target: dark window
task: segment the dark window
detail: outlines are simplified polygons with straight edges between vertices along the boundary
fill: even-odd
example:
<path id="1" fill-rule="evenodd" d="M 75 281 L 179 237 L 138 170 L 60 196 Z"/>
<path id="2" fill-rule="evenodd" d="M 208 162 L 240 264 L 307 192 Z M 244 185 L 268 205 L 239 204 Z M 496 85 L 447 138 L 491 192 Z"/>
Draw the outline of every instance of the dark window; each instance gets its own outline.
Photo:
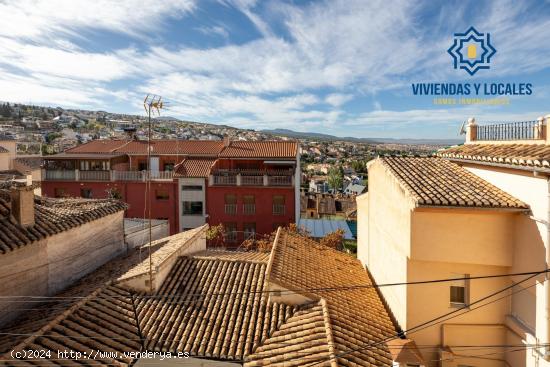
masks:
<path id="1" fill-rule="evenodd" d="M 174 167 L 174 163 L 170 162 L 166 162 L 165 164 L 164 162 L 164 170 L 167 171 L 173 171 Z"/>
<path id="2" fill-rule="evenodd" d="M 185 201 L 182 203 L 183 207 L 182 211 L 184 215 L 202 215 L 203 211 L 203 203 L 200 201 Z"/>
<path id="3" fill-rule="evenodd" d="M 138 170 L 141 171 L 147 170 L 147 162 L 143 161 L 142 162 L 138 162 Z"/>
<path id="4" fill-rule="evenodd" d="M 202 191 L 203 187 L 200 185 L 182 185 L 181 190 L 184 191 Z"/>
<path id="5" fill-rule="evenodd" d="M 237 241 L 237 224 L 233 222 L 228 222 L 230 223 L 224 223 L 223 225 L 225 232 L 225 237 L 226 241 L 232 243 Z"/>
<path id="6" fill-rule="evenodd" d="M 456 303 L 465 304 L 466 302 L 465 297 L 466 293 L 465 291 L 465 287 L 459 286 L 451 286 L 450 289 L 450 302 L 452 303 Z"/>
<path id="7" fill-rule="evenodd" d="M 160 190 L 155 190 L 155 194 L 156 200 L 169 200 L 169 194 L 167 190 L 163 190 L 159 189 Z"/>
<path id="8" fill-rule="evenodd" d="M 82 199 L 83 198 L 86 198 L 91 199 L 93 197 L 92 194 L 92 189 L 86 188 L 84 188 L 80 190 Z"/>
<path id="9" fill-rule="evenodd" d="M 256 223 L 250 222 L 252 223 L 245 223 L 247 222 L 243 223 L 244 239 L 254 238 L 256 231 Z"/>

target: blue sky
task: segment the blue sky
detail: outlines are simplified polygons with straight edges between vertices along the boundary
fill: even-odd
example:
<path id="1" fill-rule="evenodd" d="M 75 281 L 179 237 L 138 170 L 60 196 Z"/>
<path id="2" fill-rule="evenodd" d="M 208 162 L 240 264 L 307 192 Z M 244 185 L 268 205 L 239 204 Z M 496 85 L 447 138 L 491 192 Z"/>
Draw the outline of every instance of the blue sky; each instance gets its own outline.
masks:
<path id="1" fill-rule="evenodd" d="M 148 92 L 163 95 L 171 104 L 164 114 L 184 119 L 258 129 L 279 128 L 361 137 L 456 138 L 461 122 L 473 115 L 479 122 L 532 120 L 550 111 L 550 1 L 419 1 L 335 0 L 330 1 L 178 0 L 93 0 L 7 0 L 0 3 L 0 100 L 141 114 L 143 97 Z M 431 97 L 412 96 L 411 82 L 481 83 L 486 82 L 533 83 L 534 95 L 512 97 L 508 106 L 433 106 Z M 453 33 L 466 31 L 471 26 L 489 34 L 496 51 L 489 70 L 481 70 L 474 77 L 452 67 L 452 60 L 446 51 L 452 45 Z"/>

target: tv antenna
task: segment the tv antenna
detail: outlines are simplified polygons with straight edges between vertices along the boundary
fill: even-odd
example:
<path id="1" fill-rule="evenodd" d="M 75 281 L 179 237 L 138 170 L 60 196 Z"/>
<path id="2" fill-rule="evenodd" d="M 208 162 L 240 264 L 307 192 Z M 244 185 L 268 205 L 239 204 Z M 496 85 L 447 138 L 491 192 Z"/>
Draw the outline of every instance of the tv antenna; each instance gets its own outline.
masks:
<path id="1" fill-rule="evenodd" d="M 466 133 L 465 124 L 466 126 L 466 121 L 464 121 L 461 126 L 460 130 L 459 131 L 459 135 L 465 135 Z"/>
<path id="2" fill-rule="evenodd" d="M 152 262 L 152 235 L 151 196 L 151 178 L 152 174 L 151 167 L 151 156 L 152 148 L 151 144 L 152 136 L 152 124 L 151 115 L 155 110 L 160 117 L 160 110 L 163 108 L 164 104 L 161 96 L 147 94 L 143 102 L 144 108 L 148 117 L 147 164 L 146 189 L 147 195 L 147 201 L 149 232 L 149 244 L 148 248 L 149 264 L 149 288 L 151 295 L 153 291 Z"/>

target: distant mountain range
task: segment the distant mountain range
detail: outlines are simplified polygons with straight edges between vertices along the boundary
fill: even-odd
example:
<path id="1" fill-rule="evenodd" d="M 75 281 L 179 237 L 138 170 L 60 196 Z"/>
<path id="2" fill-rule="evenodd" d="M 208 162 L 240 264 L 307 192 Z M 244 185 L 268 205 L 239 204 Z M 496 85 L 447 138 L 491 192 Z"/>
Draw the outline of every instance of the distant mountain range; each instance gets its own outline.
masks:
<path id="1" fill-rule="evenodd" d="M 269 134 L 289 137 L 301 139 L 332 141 L 344 141 L 357 142 L 369 144 L 385 143 L 406 144 L 417 144 L 440 145 L 454 145 L 463 143 L 463 139 L 407 139 L 385 138 L 367 138 L 345 137 L 339 137 L 332 135 L 319 133 L 305 132 L 299 132 L 288 129 L 272 129 L 270 130 L 261 130 L 261 132 Z"/>

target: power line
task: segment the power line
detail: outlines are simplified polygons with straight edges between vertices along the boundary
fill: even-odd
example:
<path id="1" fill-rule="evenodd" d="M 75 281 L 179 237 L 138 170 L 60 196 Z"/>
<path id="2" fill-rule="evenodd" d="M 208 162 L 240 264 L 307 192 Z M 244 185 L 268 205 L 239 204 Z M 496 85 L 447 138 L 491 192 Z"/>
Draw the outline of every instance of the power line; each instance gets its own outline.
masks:
<path id="1" fill-rule="evenodd" d="M 481 298 L 469 304 L 447 313 L 417 325 L 407 330 L 402 332 L 403 335 L 407 335 L 416 332 L 420 331 L 428 327 L 431 327 L 455 317 L 461 316 L 483 306 L 493 303 L 493 301 L 473 309 L 470 307 L 473 305 L 478 304 L 498 294 L 509 290 L 515 286 L 533 278 L 538 275 L 548 271 L 549 270 L 545 270 L 519 281 Z M 400 334 L 386 338 L 374 343 L 371 343 L 362 347 L 354 349 L 341 353 L 321 362 L 316 362 L 313 364 L 307 366 L 312 367 L 316 366 L 320 363 L 328 362 L 356 352 L 360 352 L 371 347 L 373 347 L 389 341 L 401 338 Z M 458 315 L 453 315 L 459 312 L 465 310 L 465 312 Z M 453 317 L 446 318 L 451 315 Z M 499 300 L 506 297 L 501 297 Z M 507 298 L 510 295 L 506 295 Z M 525 287 L 522 291 L 526 289 Z"/>
<path id="2" fill-rule="evenodd" d="M 396 283 L 372 284 L 364 284 L 345 286 L 301 288 L 297 288 L 282 290 L 264 290 L 241 292 L 203 293 L 191 293 L 183 295 L 173 294 L 164 294 L 160 293 L 152 295 L 140 295 L 139 298 L 149 298 L 160 299 L 166 297 L 191 298 L 196 297 L 200 298 L 209 295 L 219 296 L 232 295 L 240 295 L 262 293 L 290 294 L 315 291 L 323 292 L 340 291 L 350 291 L 364 289 L 388 287 L 392 286 L 415 285 L 440 283 L 464 280 L 474 280 L 507 277 L 529 275 L 538 275 L 550 272 L 550 269 L 537 271 L 491 275 L 453 278 L 437 279 L 421 281 L 404 282 Z M 0 296 L 0 299 L 5 298 L 21 298 L 45 300 L 52 299 L 80 299 L 87 298 L 87 296 L 31 296 L 9 295 L 7 296 Z M 102 297 L 98 294 L 95 298 L 128 298 L 125 296 L 114 296 Z"/>

